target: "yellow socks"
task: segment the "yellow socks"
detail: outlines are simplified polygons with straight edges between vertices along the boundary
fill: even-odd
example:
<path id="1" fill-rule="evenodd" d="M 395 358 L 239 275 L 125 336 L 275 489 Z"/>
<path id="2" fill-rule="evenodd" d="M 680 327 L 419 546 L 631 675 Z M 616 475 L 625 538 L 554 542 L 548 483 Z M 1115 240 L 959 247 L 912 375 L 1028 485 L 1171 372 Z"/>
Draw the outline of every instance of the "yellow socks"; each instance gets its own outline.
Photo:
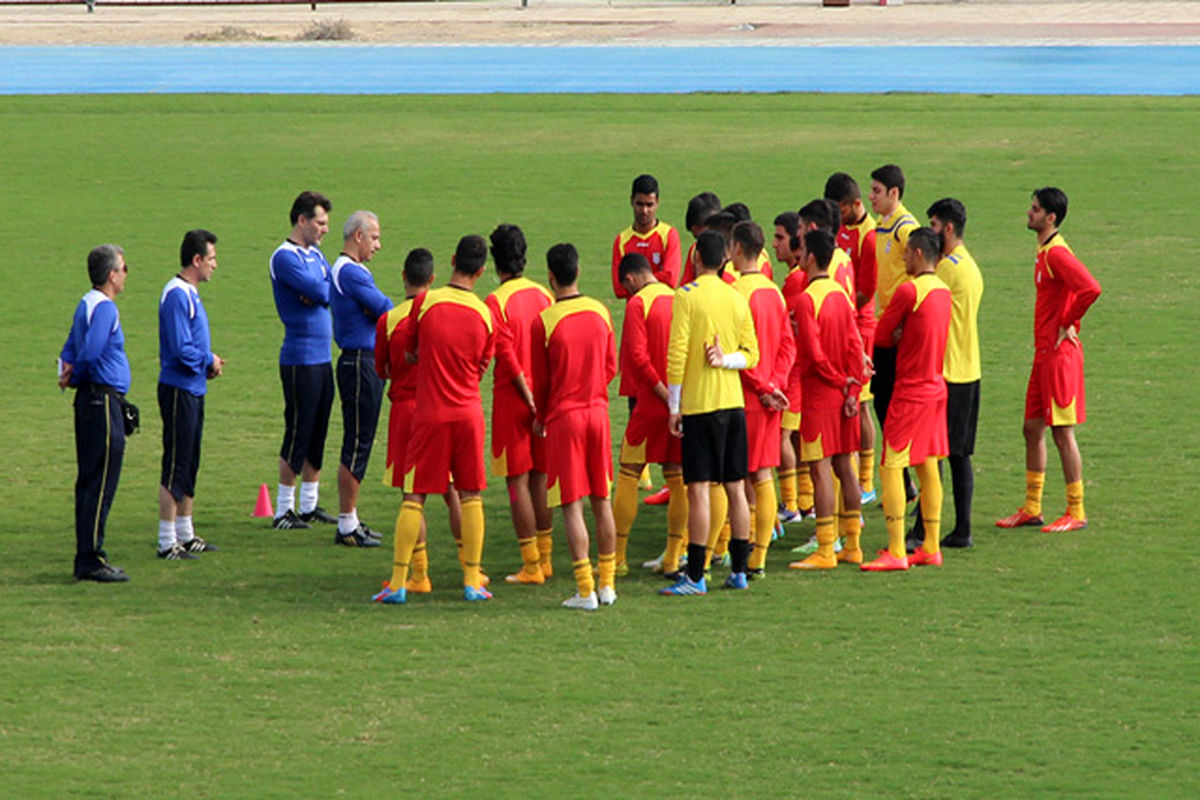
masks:
<path id="1" fill-rule="evenodd" d="M 838 525 L 840 533 L 843 538 L 843 552 L 861 549 L 860 539 L 861 535 L 861 520 L 859 512 L 841 512 L 838 516 Z"/>
<path id="2" fill-rule="evenodd" d="M 798 511 L 797 502 L 797 469 L 780 469 L 778 472 L 780 501 L 786 510 L 793 512 Z"/>
<path id="3" fill-rule="evenodd" d="M 653 484 L 649 468 L 649 464 L 645 464 L 640 474 L 638 484 L 641 489 L 649 490 L 653 488 Z"/>
<path id="4" fill-rule="evenodd" d="M 824 559 L 835 560 L 834 544 L 836 539 L 835 518 L 831 517 L 817 517 L 816 522 L 816 534 L 818 545 L 816 554 Z"/>
<path id="5" fill-rule="evenodd" d="M 1026 498 L 1023 510 L 1031 516 L 1040 516 L 1042 512 L 1042 498 L 1045 479 L 1045 473 L 1026 470 Z"/>
<path id="6" fill-rule="evenodd" d="M 710 523 L 707 544 L 705 570 L 709 568 L 713 554 L 720 538 L 728 515 L 728 498 L 723 486 L 719 484 L 711 484 L 710 489 Z"/>
<path id="7" fill-rule="evenodd" d="M 552 573 L 551 559 L 553 546 L 552 529 L 539 529 L 536 533 L 537 546 L 539 553 L 540 566 L 545 577 L 550 577 Z"/>
<path id="8" fill-rule="evenodd" d="M 1075 519 L 1080 520 L 1086 520 L 1086 515 L 1084 507 L 1084 488 L 1082 480 L 1078 481 L 1072 482 L 1066 485 L 1067 507 L 1068 514 Z"/>
<path id="9" fill-rule="evenodd" d="M 422 504 L 405 500 L 402 504 L 395 526 L 393 569 L 389 584 L 391 588 L 397 590 L 405 586 L 414 549 L 419 539 L 423 511 Z"/>
<path id="10" fill-rule="evenodd" d="M 464 586 L 480 587 L 480 567 L 484 536 L 484 516 L 481 497 L 476 496 L 462 499 L 462 547 Z"/>
<path id="11" fill-rule="evenodd" d="M 540 558 L 540 554 L 536 537 L 531 537 L 524 539 L 519 539 L 518 542 L 523 562 L 523 571 L 531 575 L 541 575 Z"/>
<path id="12" fill-rule="evenodd" d="M 594 582 L 591 564 L 589 558 L 585 558 L 572 562 L 573 570 L 577 585 L 577 591 L 580 597 L 586 597 L 592 594 L 594 590 Z"/>
<path id="13" fill-rule="evenodd" d="M 920 496 L 921 512 L 925 535 L 922 550 L 931 555 L 940 551 L 940 516 L 943 500 L 943 492 L 936 458 L 930 458 L 915 468 L 920 482 Z"/>
<path id="14" fill-rule="evenodd" d="M 888 537 L 888 547 L 890 554 L 897 558 L 907 558 L 905 544 L 904 515 L 906 503 L 902 469 L 893 467 L 880 466 L 880 481 L 883 494 L 882 501 Z"/>
<path id="15" fill-rule="evenodd" d="M 613 504 L 613 510 L 616 532 L 616 557 L 618 562 L 625 563 L 628 538 L 637 515 L 638 507 L 638 474 L 622 466 L 618 472 Z"/>
<path id="16" fill-rule="evenodd" d="M 814 508 L 814 489 L 809 468 L 807 464 L 803 464 L 797 470 L 797 504 L 799 509 L 808 510 Z"/>
<path id="17" fill-rule="evenodd" d="M 609 554 L 600 554 L 598 561 L 598 574 L 599 586 L 602 588 L 615 588 L 615 577 L 616 557 L 614 552 Z"/>
<path id="18" fill-rule="evenodd" d="M 774 527 L 776 502 L 774 482 L 770 479 L 754 484 L 755 504 L 752 532 L 754 546 L 749 557 L 748 568 L 763 570 Z"/>
<path id="19" fill-rule="evenodd" d="M 872 491 L 874 487 L 875 449 L 864 449 L 859 452 L 859 460 L 858 469 L 860 486 L 861 492 L 866 493 Z"/>
<path id="20" fill-rule="evenodd" d="M 685 548 L 687 537 L 688 500 L 686 487 L 683 481 L 681 471 L 664 471 L 664 477 L 667 485 L 670 489 L 670 497 L 667 509 L 667 538 L 666 553 L 663 560 L 663 572 L 672 572 L 677 570 L 680 555 Z"/>
<path id="21" fill-rule="evenodd" d="M 426 543 L 418 542 L 415 546 L 410 561 L 410 580 L 414 582 L 420 582 L 426 580 L 428 573 L 428 557 Z"/>

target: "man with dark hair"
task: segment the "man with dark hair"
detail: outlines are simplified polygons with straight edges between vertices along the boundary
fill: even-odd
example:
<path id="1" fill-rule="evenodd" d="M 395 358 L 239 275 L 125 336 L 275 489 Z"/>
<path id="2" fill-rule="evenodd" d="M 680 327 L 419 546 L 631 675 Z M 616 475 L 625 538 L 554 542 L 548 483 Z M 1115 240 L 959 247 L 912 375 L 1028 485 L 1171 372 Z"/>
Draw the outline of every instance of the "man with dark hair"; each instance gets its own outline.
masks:
<path id="1" fill-rule="evenodd" d="M 550 505 L 561 506 L 577 589 L 576 594 L 562 603 L 564 607 L 587 611 L 615 603 L 615 526 L 608 493 L 611 481 L 611 447 L 607 387 L 617 372 L 616 346 L 609 313 L 602 303 L 582 295 L 578 288 L 578 253 L 573 245 L 564 243 L 552 246 L 546 254 L 550 285 L 555 295 L 555 303 L 541 312 L 533 323 L 531 356 L 537 413 L 535 432 L 546 439 L 547 483 Z M 594 581 L 589 554 L 589 539 L 583 512 L 583 498 L 588 497 L 595 521 L 598 550 L 598 587 Z"/>
<path id="2" fill-rule="evenodd" d="M 484 420 L 479 385 L 495 350 L 495 331 L 490 309 L 471 292 L 483 273 L 487 258 L 487 243 L 481 236 L 462 236 L 452 260 L 453 273 L 447 285 L 416 296 L 398 346 L 417 363 L 416 407 L 419 417 L 406 446 L 404 474 L 404 500 L 396 524 L 392 577 L 372 600 L 389 604 L 406 603 L 409 567 L 420 536 L 427 494 L 446 494 L 452 481 L 462 500 L 462 552 L 464 599 L 473 602 L 492 598 L 482 583 L 480 565 L 484 536 L 484 518 L 481 493 L 486 486 Z"/>
<path id="3" fill-rule="evenodd" d="M 683 475 L 689 499 L 689 534 L 687 574 L 661 593 L 671 595 L 697 595 L 707 593 L 704 564 L 712 520 L 723 521 L 725 509 L 713 509 L 710 503 L 710 486 L 714 486 L 727 502 L 733 537 L 730 546 L 732 569 L 725 586 L 739 590 L 748 587 L 746 573 L 749 545 L 749 510 L 742 484 L 747 476 L 746 430 L 742 388 L 734 370 L 753 368 L 760 360 L 751 312 L 744 298 L 717 276 L 726 259 L 726 245 L 720 234 L 708 230 L 697 239 L 698 273 L 696 280 L 680 288 L 673 301 L 671 334 L 667 361 L 669 424 L 673 434 L 682 438 Z"/>
<path id="4" fill-rule="evenodd" d="M 92 289 L 82 297 L 75 310 L 69 335 L 60 354 L 58 388 L 74 387 L 74 427 L 78 471 L 75 486 L 75 516 L 76 552 L 73 571 L 77 579 L 104 583 L 130 580 L 122 568 L 108 563 L 104 545 L 106 523 L 119 481 L 125 445 L 124 397 L 131 384 L 130 364 L 124 350 L 124 336 L 114 299 L 124 290 L 128 270 L 121 247 L 109 244 L 94 248 L 88 255 L 87 266 Z"/>
<path id="5" fill-rule="evenodd" d="M 336 376 L 343 421 L 343 438 L 338 475 L 339 505 L 335 543 L 352 547 L 377 547 L 380 542 L 380 535 L 359 521 L 357 500 L 374 441 L 384 388 L 382 380 L 373 369 L 377 322 L 392 306 L 392 301 L 378 289 L 367 263 L 381 247 L 381 231 L 378 217 L 371 211 L 359 210 L 350 215 L 343 228 L 343 248 L 331 271 L 330 307 L 332 312 L 334 337 L 341 351 L 337 364 Z"/>
<path id="6" fill-rule="evenodd" d="M 163 426 L 163 456 L 158 498 L 160 511 L 157 556 L 169 560 L 195 559 L 194 554 L 217 549 L 194 533 L 193 520 L 195 485 L 199 466 L 208 379 L 222 375 L 224 360 L 212 351 L 208 317 L 198 292 L 198 284 L 210 281 L 217 267 L 216 248 L 217 237 L 207 230 L 197 229 L 185 233 L 180 250 L 180 272 L 166 284 L 160 297 L 159 312 L 160 368 L 157 395 Z"/>
<path id="7" fill-rule="evenodd" d="M 799 234 L 799 215 L 791 210 L 777 215 L 774 220 L 775 229 L 772 244 L 776 259 L 786 267 L 789 272 L 797 266 L 797 261 L 793 252 L 792 241 Z"/>
<path id="8" fill-rule="evenodd" d="M 1067 215 L 1068 199 L 1063 191 L 1052 186 L 1035 190 L 1028 216 L 1027 228 L 1035 232 L 1039 246 L 1035 259 L 1036 299 L 1034 313 L 1035 353 L 1026 395 L 1024 432 L 1026 460 L 1026 502 L 1016 513 L 997 522 L 997 527 L 1008 528 L 1043 524 L 1041 503 L 1046 469 L 1045 429 L 1049 426 L 1061 461 L 1066 484 L 1067 510 L 1063 516 L 1041 529 L 1046 532 L 1065 532 L 1087 528 L 1081 459 L 1073 428 L 1086 420 L 1083 347 L 1078 336 L 1082 318 L 1101 293 L 1100 285 L 1073 252 L 1058 230 Z"/>
<path id="9" fill-rule="evenodd" d="M 890 409 L 883 424 L 884 451 L 881 473 L 882 498 L 888 535 L 889 546 L 877 559 L 860 565 L 866 571 L 901 571 L 917 565 L 942 566 L 939 537 L 942 490 L 936 461 L 948 453 L 946 421 L 946 385 L 942 375 L 952 302 L 949 288 L 934 275 L 941 251 L 940 237 L 930 228 L 915 228 L 906 236 L 905 263 L 910 280 L 898 285 L 876 331 L 876 347 L 887 344 L 897 345 L 895 388 Z M 905 491 L 902 470 L 910 465 L 915 467 L 920 483 L 920 501 L 924 522 L 924 542 L 909 556 L 906 551 L 904 524 Z"/>
<path id="10" fill-rule="evenodd" d="M 707 219 L 722 209 L 722 205 L 718 196 L 712 192 L 702 192 L 693 197 L 689 202 L 686 211 L 685 224 L 693 239 L 683 263 L 683 272 L 679 282 L 679 286 L 692 282 L 695 278 L 695 241 L 707 228 Z"/>
<path id="11" fill-rule="evenodd" d="M 279 458 L 279 482 L 273 527 L 280 529 L 307 529 L 314 520 L 331 525 L 338 521 L 318 506 L 320 473 L 334 392 L 331 358 L 331 320 L 329 308 L 330 267 L 319 246 L 329 227 L 330 201 L 320 193 L 305 191 L 295 198 L 289 217 L 293 227 L 287 239 L 271 254 L 269 271 L 276 308 L 285 330 L 280 353 L 280 374 L 285 404 L 285 430 Z M 296 476 L 301 480 L 299 504 L 296 500 Z"/>
<path id="12" fill-rule="evenodd" d="M 659 205 L 659 186 L 655 176 L 644 174 L 636 177 L 632 184 L 630 203 L 633 210 L 633 224 L 615 237 L 612 254 L 612 283 L 615 295 L 623 299 L 629 296 L 619 282 L 618 267 L 621 257 L 628 253 L 639 252 L 651 263 L 657 279 L 673 288 L 679 283 L 681 268 L 681 247 L 678 233 L 674 227 L 658 219 L 657 213 Z"/>
<path id="13" fill-rule="evenodd" d="M 520 227 L 502 223 L 490 235 L 491 254 L 501 285 L 486 297 L 496 331 L 496 349 L 493 382 L 491 473 L 506 480 L 512 521 L 523 563 L 522 570 L 505 578 L 510 583 L 541 585 L 552 573 L 552 516 L 546 502 L 546 477 L 544 443 L 532 433 L 535 412 L 531 367 L 531 329 L 539 314 L 553 302 L 553 296 L 546 288 L 523 276 L 526 260 L 526 241 Z"/>

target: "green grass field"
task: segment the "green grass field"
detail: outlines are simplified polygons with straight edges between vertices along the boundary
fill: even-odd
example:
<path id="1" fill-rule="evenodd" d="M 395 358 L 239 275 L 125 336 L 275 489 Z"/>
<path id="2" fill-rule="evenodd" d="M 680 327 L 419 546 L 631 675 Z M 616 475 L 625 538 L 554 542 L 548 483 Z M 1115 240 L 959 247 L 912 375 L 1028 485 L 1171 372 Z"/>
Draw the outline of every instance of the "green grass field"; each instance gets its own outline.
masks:
<path id="1" fill-rule="evenodd" d="M 695 96 L 667 97 L 72 97 L 0 99 L 5 292 L 0 297 L 4 467 L 0 490 L 0 796 L 9 797 L 734 797 L 1188 797 L 1198 790 L 1197 526 L 1191 519 L 1200 437 L 1193 415 L 1197 289 L 1188 197 L 1200 178 L 1194 147 L 1200 100 L 905 96 Z M 530 238 L 530 276 L 543 280 L 545 248 L 572 240 L 584 256 L 584 289 L 607 300 L 610 239 L 629 222 L 628 182 L 642 170 L 660 177 L 664 219 L 681 226 L 687 197 L 706 188 L 748 204 L 762 222 L 817 195 L 831 170 L 859 176 L 888 161 L 907 169 L 906 205 L 919 216 L 934 198 L 957 195 L 970 211 L 966 241 L 983 269 L 983 406 L 976 456 L 975 549 L 949 555 L 945 568 L 899 575 L 789 574 L 787 550 L 810 532 L 797 529 L 770 553 L 770 577 L 743 594 L 677 602 L 653 596 L 662 579 L 638 571 L 619 583 L 620 603 L 591 616 L 564 612 L 557 604 L 574 589 L 561 537 L 551 586 L 505 588 L 483 607 L 460 602 L 457 566 L 439 502 L 429 506 L 434 593 L 396 609 L 366 602 L 389 570 L 390 552 L 334 549 L 332 531 L 280 533 L 249 516 L 259 483 L 274 485 L 282 413 L 276 361 L 281 332 L 271 301 L 266 259 L 286 233 L 290 199 L 310 187 L 333 197 L 335 228 L 323 249 L 335 257 L 341 220 L 358 206 L 380 213 L 385 246 L 372 265 L 381 287 L 396 297 L 403 254 L 414 245 L 433 249 L 443 281 L 456 238 L 514 221 Z M 990 522 L 1019 504 L 1024 487 L 1020 422 L 1031 344 L 1033 238 L 1023 219 L 1033 187 L 1059 184 L 1073 203 L 1063 232 L 1106 290 L 1085 320 L 1090 420 L 1080 430 L 1091 528 L 1083 534 L 1000 533 Z M 73 582 L 71 396 L 56 392 L 52 367 L 86 283 L 85 253 L 106 240 L 124 245 L 131 272 L 120 305 L 144 430 L 129 442 L 107 550 L 134 578 L 122 587 Z M 156 412 L 157 298 L 175 268 L 181 232 L 198 225 L 219 233 L 220 270 L 203 293 L 227 375 L 212 385 L 196 515 L 198 531 L 222 549 L 193 564 L 154 559 L 160 426 Z M 500 484 L 487 491 L 487 569 L 499 577 L 520 564 Z M 389 530 L 400 498 L 382 485 L 378 449 L 359 506 L 366 522 Z M 660 550 L 663 510 L 643 508 L 629 551 L 637 564 Z M 323 503 L 334 507 L 339 418 L 332 423 Z M 1064 506 L 1062 478 L 1051 447 L 1046 512 Z M 883 543 L 882 513 L 868 510 L 866 545 Z M 624 408 L 613 404 L 614 438 L 619 438 Z"/>

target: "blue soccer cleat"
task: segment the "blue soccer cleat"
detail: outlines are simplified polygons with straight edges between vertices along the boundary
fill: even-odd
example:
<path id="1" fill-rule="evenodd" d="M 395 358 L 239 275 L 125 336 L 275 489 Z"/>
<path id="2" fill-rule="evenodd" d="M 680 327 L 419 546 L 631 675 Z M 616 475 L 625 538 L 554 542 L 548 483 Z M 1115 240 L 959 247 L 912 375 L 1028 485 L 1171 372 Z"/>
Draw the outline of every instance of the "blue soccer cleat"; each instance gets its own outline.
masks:
<path id="1" fill-rule="evenodd" d="M 693 582 L 685 573 L 678 582 L 669 587 L 659 590 L 659 595 L 670 596 L 686 596 L 703 595 L 707 594 L 707 586 L 706 581 L 703 577 L 697 582 Z"/>
<path id="2" fill-rule="evenodd" d="M 464 600 L 471 602 L 478 602 L 492 599 L 492 595 L 487 589 L 480 587 L 464 586 Z"/>
<path id="3" fill-rule="evenodd" d="M 878 493 L 876 489 L 872 488 L 872 489 L 861 494 L 861 504 L 865 506 L 865 505 L 876 502 L 878 498 Z"/>
<path id="4" fill-rule="evenodd" d="M 776 541 L 785 537 L 786 533 L 782 521 L 777 521 L 772 531 L 771 541 Z"/>
<path id="5" fill-rule="evenodd" d="M 745 572 L 736 572 L 729 574 L 723 585 L 724 589 L 743 590 L 748 589 L 748 579 Z"/>
<path id="6" fill-rule="evenodd" d="M 389 584 L 385 583 L 382 590 L 371 598 L 372 602 L 376 602 L 386 604 L 402 604 L 406 603 L 407 595 L 407 590 L 404 586 L 394 590 L 390 588 Z"/>

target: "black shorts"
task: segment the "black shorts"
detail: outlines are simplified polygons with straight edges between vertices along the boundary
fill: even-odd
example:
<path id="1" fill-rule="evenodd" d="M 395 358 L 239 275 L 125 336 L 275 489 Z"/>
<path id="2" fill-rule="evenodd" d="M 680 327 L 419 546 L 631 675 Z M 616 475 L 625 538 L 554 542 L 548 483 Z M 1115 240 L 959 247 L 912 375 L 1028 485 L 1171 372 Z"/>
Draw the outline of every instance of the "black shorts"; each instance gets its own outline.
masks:
<path id="1" fill-rule="evenodd" d="M 166 488 L 177 502 L 186 497 L 194 497 L 196 478 L 199 466 L 204 418 L 205 397 L 193 395 L 184 389 L 159 382 L 157 389 L 157 396 L 163 427 L 162 436 L 163 450 L 160 485 Z"/>
<path id="2" fill-rule="evenodd" d="M 947 427 L 950 456 L 968 456 L 973 454 L 978 420 L 980 397 L 980 380 L 968 383 L 947 383 Z"/>
<path id="3" fill-rule="evenodd" d="M 305 461 L 317 470 L 321 469 L 328 425 L 334 397 L 334 387 L 331 363 L 313 365 L 279 365 L 285 403 L 285 432 L 280 455 L 294 473 L 300 473 Z"/>
<path id="4" fill-rule="evenodd" d="M 744 409 L 739 408 L 682 416 L 682 470 L 685 483 L 710 482 L 726 483 L 745 479 L 748 473 L 747 434 Z"/>
<path id="5" fill-rule="evenodd" d="M 874 374 L 871 380 L 871 391 L 873 395 L 873 403 L 881 430 L 884 425 L 893 391 L 896 377 L 896 369 L 897 347 L 881 347 L 877 346 L 874 350 L 873 360 Z"/>
<path id="6" fill-rule="evenodd" d="M 384 384 L 375 371 L 374 351 L 362 349 L 343 350 L 337 361 L 336 379 L 343 419 L 343 439 L 340 462 L 360 483 L 363 479 L 374 440 L 383 396 Z"/>

